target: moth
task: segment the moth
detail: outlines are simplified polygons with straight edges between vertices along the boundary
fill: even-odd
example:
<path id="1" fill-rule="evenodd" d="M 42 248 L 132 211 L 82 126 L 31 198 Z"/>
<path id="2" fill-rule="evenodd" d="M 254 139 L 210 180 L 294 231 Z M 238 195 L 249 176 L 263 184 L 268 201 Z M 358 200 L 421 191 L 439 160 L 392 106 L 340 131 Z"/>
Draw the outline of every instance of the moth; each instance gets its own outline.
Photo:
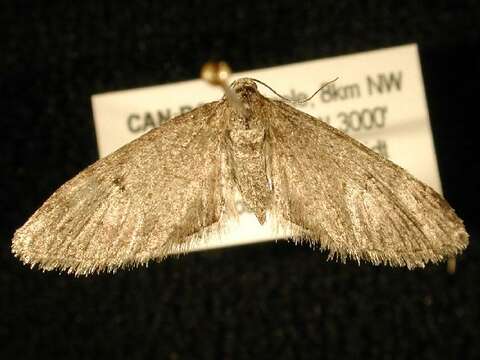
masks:
<path id="1" fill-rule="evenodd" d="M 261 95 L 254 80 L 245 77 L 227 85 L 228 67 L 221 63 L 207 65 L 202 73 L 205 79 L 224 88 L 225 96 L 221 99 L 204 105 L 168 121 L 88 167 L 58 189 L 15 234 L 12 243 L 12 252 L 25 263 L 46 270 L 56 269 L 82 275 L 144 264 L 153 259 L 160 260 L 172 253 L 187 251 L 190 245 L 216 235 L 221 236 L 226 223 L 237 217 L 234 202 L 235 194 L 239 195 L 261 225 L 267 222 L 286 228 L 290 238 L 329 251 L 330 257 L 412 268 L 423 267 L 429 262 L 436 263 L 461 252 L 468 245 L 468 235 L 461 220 L 441 196 L 401 168 L 335 128 L 294 108 L 284 101 L 271 99 Z"/>

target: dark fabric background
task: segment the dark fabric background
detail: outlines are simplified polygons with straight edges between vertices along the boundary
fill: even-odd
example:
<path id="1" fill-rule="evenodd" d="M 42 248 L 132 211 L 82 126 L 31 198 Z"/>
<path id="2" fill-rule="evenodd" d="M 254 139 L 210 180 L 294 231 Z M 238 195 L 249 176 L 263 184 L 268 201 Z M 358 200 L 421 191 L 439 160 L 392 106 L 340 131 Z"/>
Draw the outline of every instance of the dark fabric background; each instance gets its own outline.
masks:
<path id="1" fill-rule="evenodd" d="M 478 214 L 479 210 L 477 133 L 472 130 L 478 122 L 479 42 L 480 5 L 475 1 L 356 1 L 352 0 L 231 2 L 183 1 L 51 1 L 42 2 L 0 1 L 0 105 L 1 111 L 0 172 L 0 359 L 53 358 L 177 359 L 340 358 L 399 359 L 480 358 Z M 415 271 L 325 261 L 325 254 L 283 242 L 202 252 L 128 271 L 83 278 L 32 270 L 20 264 L 10 253 L 11 235 L 56 188 L 98 158 L 91 109 L 91 94 L 195 78 L 202 63 L 209 58 L 225 59 L 238 71 L 410 43 L 419 43 L 432 124 L 445 195 L 463 219 L 471 236 L 471 244 L 459 261 L 457 274 L 447 275 L 444 264 Z"/>

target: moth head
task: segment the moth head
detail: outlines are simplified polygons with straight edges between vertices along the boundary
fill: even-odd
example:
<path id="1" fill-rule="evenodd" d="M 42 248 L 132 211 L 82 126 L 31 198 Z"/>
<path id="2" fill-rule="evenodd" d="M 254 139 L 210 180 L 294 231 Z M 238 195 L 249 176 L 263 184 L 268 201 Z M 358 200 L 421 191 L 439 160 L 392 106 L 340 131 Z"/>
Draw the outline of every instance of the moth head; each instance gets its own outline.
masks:
<path id="1" fill-rule="evenodd" d="M 239 96 L 253 92 L 257 92 L 257 86 L 254 80 L 247 78 L 240 78 L 242 79 L 235 80 L 231 85 L 231 87 L 235 93 L 239 95 Z"/>
<path id="2" fill-rule="evenodd" d="M 249 115 L 248 105 L 251 95 L 258 94 L 256 82 L 252 79 L 244 78 L 236 80 L 229 87 L 227 80 L 231 73 L 231 70 L 227 63 L 223 62 L 207 62 L 201 69 L 200 77 L 213 85 L 219 86 L 223 88 L 225 92 L 225 97 L 239 115 L 243 118 L 247 118 Z"/>

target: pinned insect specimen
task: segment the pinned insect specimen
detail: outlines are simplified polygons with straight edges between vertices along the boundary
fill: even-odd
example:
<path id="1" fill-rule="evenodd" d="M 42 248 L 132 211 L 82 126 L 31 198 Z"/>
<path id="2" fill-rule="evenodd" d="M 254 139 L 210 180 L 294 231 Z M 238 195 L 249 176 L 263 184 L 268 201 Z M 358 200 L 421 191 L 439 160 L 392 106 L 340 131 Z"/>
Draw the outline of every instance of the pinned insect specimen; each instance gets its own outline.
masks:
<path id="1" fill-rule="evenodd" d="M 58 189 L 15 234 L 12 245 L 12 252 L 24 262 L 45 270 L 58 269 L 77 274 L 87 274 L 143 264 L 153 259 L 161 260 L 173 252 L 186 251 L 191 244 L 221 234 L 225 223 L 235 218 L 234 194 L 239 193 L 243 201 L 260 223 L 277 224 L 288 230 L 289 237 L 328 250 L 332 257 L 414 268 L 437 262 L 460 253 L 468 245 L 468 236 L 461 221 L 446 201 L 437 193 L 401 168 L 335 128 L 292 107 L 284 101 L 266 98 L 257 91 L 257 81 L 247 78 L 239 79 L 229 86 L 226 81 L 230 73 L 227 64 L 209 64 L 204 66 L 202 77 L 224 88 L 225 96 L 163 123 L 157 128 L 94 163 Z"/>

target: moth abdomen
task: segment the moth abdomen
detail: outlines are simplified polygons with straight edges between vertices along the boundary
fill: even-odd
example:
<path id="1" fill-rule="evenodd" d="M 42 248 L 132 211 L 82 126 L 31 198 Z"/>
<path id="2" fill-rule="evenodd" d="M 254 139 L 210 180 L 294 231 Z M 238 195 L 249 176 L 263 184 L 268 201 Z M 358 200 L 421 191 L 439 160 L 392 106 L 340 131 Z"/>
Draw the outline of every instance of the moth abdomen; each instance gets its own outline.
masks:
<path id="1" fill-rule="evenodd" d="M 229 132 L 231 157 L 229 157 L 231 162 L 230 166 L 233 173 L 233 178 L 244 201 L 250 211 L 254 213 L 261 224 L 265 223 L 266 217 L 266 212 L 269 207 L 271 199 L 271 192 L 266 172 L 265 139 L 265 133 L 264 129 L 241 130 L 236 129 Z"/>

